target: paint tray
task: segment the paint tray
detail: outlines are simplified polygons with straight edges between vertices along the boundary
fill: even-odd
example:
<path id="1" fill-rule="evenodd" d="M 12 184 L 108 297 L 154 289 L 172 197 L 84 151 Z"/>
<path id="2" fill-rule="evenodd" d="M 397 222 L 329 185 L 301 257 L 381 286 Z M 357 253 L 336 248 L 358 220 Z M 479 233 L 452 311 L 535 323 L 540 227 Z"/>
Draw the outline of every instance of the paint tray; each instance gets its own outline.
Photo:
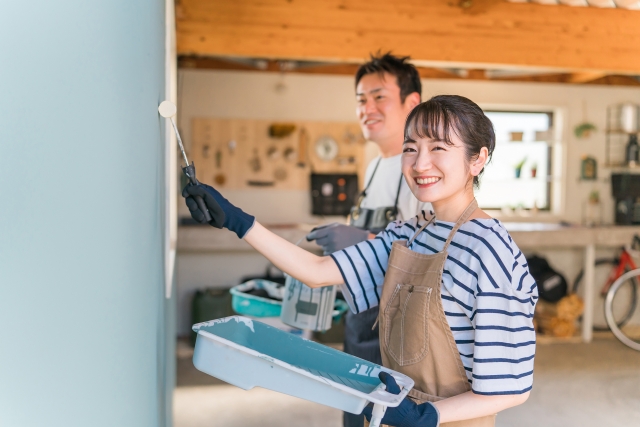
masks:
<path id="1" fill-rule="evenodd" d="M 197 338 L 193 359 L 194 366 L 199 370 L 245 390 L 260 387 L 318 403 L 358 415 L 369 402 L 386 407 L 397 407 L 415 383 L 407 376 L 312 341 L 307 340 L 265 324 L 240 316 L 232 316 L 193 325 Z M 377 376 L 382 369 L 393 376 L 403 390 L 399 395 L 389 394 Z"/>

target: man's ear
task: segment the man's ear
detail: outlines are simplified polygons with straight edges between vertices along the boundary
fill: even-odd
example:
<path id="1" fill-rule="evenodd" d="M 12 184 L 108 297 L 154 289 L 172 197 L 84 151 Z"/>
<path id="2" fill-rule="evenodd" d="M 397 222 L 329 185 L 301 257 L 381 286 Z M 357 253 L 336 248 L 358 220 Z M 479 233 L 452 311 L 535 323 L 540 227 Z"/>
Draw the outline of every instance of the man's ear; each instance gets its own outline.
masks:
<path id="1" fill-rule="evenodd" d="M 475 176 L 479 175 L 486 163 L 488 159 L 488 150 L 486 147 L 482 147 L 477 157 L 471 162 L 470 169 L 471 175 Z"/>
<path id="2" fill-rule="evenodd" d="M 408 95 L 405 99 L 404 104 L 406 106 L 411 110 L 417 106 L 421 101 L 421 97 L 419 93 L 417 92 L 412 92 L 412 93 Z"/>

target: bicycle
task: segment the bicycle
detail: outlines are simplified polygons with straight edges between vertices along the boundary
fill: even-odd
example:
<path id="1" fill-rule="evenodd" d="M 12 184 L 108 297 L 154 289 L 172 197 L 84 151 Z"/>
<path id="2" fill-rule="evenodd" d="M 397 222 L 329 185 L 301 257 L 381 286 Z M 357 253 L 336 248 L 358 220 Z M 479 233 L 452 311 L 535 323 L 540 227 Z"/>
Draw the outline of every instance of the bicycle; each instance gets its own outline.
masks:
<path id="1" fill-rule="evenodd" d="M 631 283 L 635 283 L 637 288 L 637 282 L 640 278 L 640 269 L 634 269 L 623 274 L 612 284 L 607 293 L 605 301 L 605 317 L 609 327 L 614 335 L 624 344 L 637 351 L 640 351 L 640 323 L 636 322 L 630 323 L 625 322 L 623 325 L 618 325 L 613 312 L 619 292 L 629 287 Z M 627 321 L 633 317 L 633 311 Z M 636 305 L 634 301 L 634 309 Z M 624 296 L 621 298 L 624 300 Z"/>
<path id="2" fill-rule="evenodd" d="M 613 258 L 597 259 L 595 263 L 595 283 L 604 283 L 600 292 L 600 300 L 603 306 L 604 317 L 602 323 L 594 322 L 593 329 L 597 331 L 606 331 L 611 330 L 610 323 L 615 323 L 617 330 L 626 325 L 633 316 L 637 307 L 638 285 L 640 276 L 628 274 L 638 269 L 631 254 L 640 248 L 640 236 L 634 235 L 631 247 L 623 247 L 619 256 Z M 607 297 L 614 284 L 618 284 L 611 297 L 610 322 L 606 317 L 606 305 Z M 581 270 L 576 277 L 572 289 L 573 293 L 577 293 L 584 275 L 584 270 Z"/>

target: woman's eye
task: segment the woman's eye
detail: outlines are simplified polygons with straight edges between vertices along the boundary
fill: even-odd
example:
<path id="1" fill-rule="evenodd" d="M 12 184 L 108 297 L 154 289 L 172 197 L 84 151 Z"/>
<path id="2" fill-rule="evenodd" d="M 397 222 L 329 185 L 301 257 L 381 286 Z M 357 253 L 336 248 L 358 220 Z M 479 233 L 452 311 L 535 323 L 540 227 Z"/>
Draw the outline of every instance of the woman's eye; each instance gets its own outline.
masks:
<path id="1" fill-rule="evenodd" d="M 444 150 L 444 148 L 439 146 L 434 146 L 436 147 L 433 147 L 432 151 L 437 151 Z"/>
<path id="2" fill-rule="evenodd" d="M 410 147 L 404 147 L 403 152 L 403 153 L 416 152 L 416 150 L 414 148 Z"/>

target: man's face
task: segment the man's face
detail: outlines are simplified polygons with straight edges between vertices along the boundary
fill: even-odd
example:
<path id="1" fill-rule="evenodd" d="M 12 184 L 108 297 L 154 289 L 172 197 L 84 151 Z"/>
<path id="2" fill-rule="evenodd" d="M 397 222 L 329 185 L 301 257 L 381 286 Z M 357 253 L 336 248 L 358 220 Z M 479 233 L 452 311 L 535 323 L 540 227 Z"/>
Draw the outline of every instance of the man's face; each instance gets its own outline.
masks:
<path id="1" fill-rule="evenodd" d="M 402 138 L 406 118 L 410 111 L 409 102 L 402 103 L 396 77 L 387 73 L 373 73 L 362 76 L 356 88 L 357 107 L 356 111 L 364 137 L 373 142 L 382 143 L 392 139 Z"/>

